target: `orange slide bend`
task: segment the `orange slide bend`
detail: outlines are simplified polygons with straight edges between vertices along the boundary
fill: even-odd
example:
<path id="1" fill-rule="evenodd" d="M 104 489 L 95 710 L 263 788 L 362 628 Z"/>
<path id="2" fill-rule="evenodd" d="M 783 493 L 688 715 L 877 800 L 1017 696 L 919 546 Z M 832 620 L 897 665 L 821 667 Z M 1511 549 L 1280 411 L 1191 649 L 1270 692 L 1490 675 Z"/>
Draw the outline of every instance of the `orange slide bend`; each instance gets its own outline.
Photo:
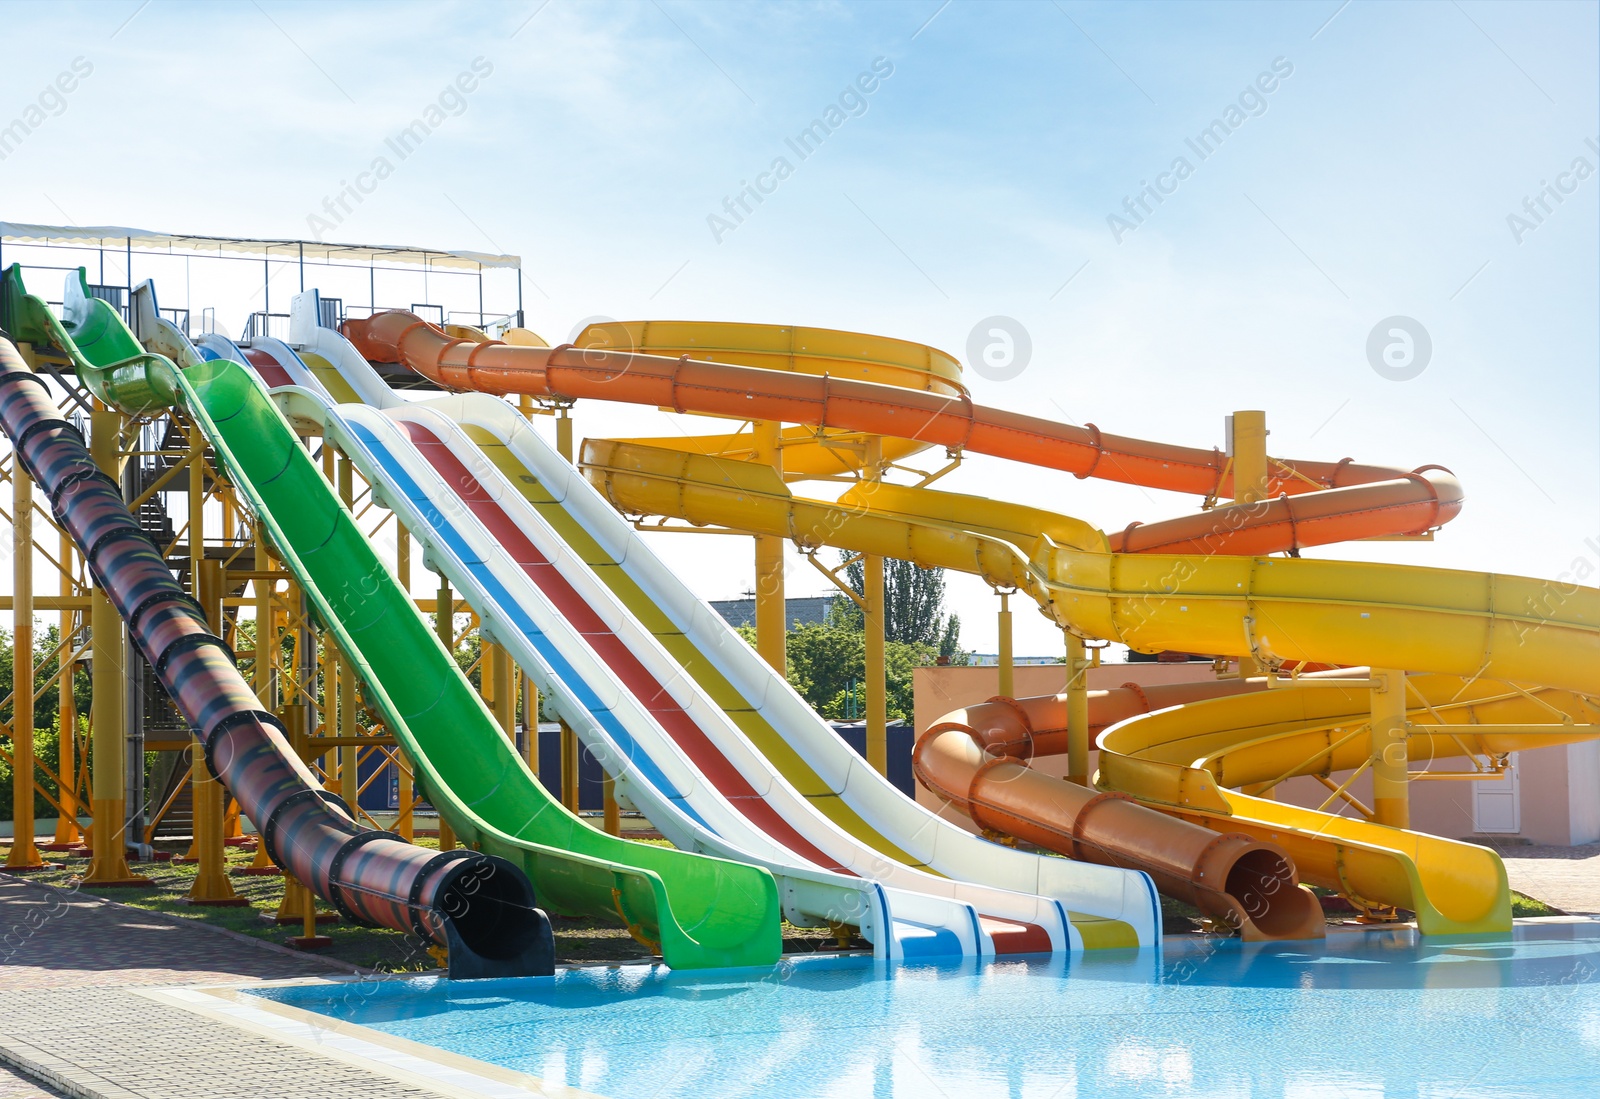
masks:
<path id="1" fill-rule="evenodd" d="M 981 826 L 1080 860 L 1147 870 L 1163 893 L 1194 905 L 1205 915 L 1238 930 L 1244 940 L 1318 938 L 1326 933 L 1320 901 L 1300 887 L 1294 865 L 1280 846 L 1236 832 L 1223 832 L 1171 818 L 1157 828 L 1146 815 L 1149 811 L 1124 793 L 1103 792 L 1044 775 L 1027 765 L 1032 757 L 1066 753 L 1067 701 L 1063 695 L 1022 699 L 996 698 L 945 715 L 919 737 L 912 759 L 919 781 Z M 1119 720 L 1158 708 L 1258 689 L 1264 685 L 1236 681 L 1211 684 L 1186 684 L 1089 692 L 1091 736 Z"/>
<path id="2" fill-rule="evenodd" d="M 1067 701 L 1065 695 L 1017 699 L 997 697 L 943 716 L 919 737 L 912 759 L 919 782 L 982 826 L 1076 859 L 1147 870 L 1163 893 L 1193 905 L 1210 918 L 1238 930 L 1244 940 L 1317 938 L 1326 934 L 1321 902 L 1300 886 L 1294 864 L 1279 846 L 1236 832 L 1222 832 L 1170 817 L 1158 828 L 1144 815 L 1150 811 L 1125 794 L 1096 790 L 1042 774 L 1028 766 L 1029 759 L 1067 752 Z M 1093 690 L 1088 697 L 1091 738 L 1114 723 L 1155 709 L 1263 689 L 1264 682 L 1234 681 Z"/>
<path id="3" fill-rule="evenodd" d="M 1138 440 L 974 404 L 962 388 L 953 393 L 923 391 L 805 371 L 836 369 L 842 360 L 795 352 L 777 369 L 593 347 L 534 347 L 456 338 L 406 311 L 388 311 L 344 322 L 343 332 L 370 361 L 402 363 L 445 388 L 497 394 L 611 400 L 695 413 L 865 433 L 1005 458 L 1091 477 L 1216 498 L 1232 494 L 1232 471 L 1223 452 Z M 1258 555 L 1369 537 L 1426 533 L 1457 515 L 1464 497 L 1453 475 L 1439 467 L 1404 470 L 1351 463 L 1272 460 L 1268 464 L 1268 494 L 1276 499 L 1219 507 L 1201 514 L 1130 527 L 1109 539 L 1111 551 Z"/>

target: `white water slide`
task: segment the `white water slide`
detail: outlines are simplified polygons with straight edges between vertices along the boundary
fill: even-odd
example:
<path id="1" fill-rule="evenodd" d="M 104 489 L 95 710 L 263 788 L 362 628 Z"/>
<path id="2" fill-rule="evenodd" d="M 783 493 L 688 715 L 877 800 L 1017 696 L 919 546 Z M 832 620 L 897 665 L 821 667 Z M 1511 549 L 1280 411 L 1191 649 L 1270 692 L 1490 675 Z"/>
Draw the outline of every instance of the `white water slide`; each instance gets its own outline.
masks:
<path id="1" fill-rule="evenodd" d="M 295 298 L 290 343 L 260 338 L 244 351 L 265 372 L 277 368 L 277 399 L 292 418 L 315 424 L 342 448 L 426 550 L 429 567 L 441 571 L 474 607 L 492 640 L 508 649 L 617 781 L 619 795 L 644 813 L 677 846 L 765 865 L 777 877 L 789 920 L 799 925 L 856 924 L 881 957 L 1008 954 L 1157 944 L 1160 916 L 1154 888 L 1143 873 L 1020 852 L 988 842 L 922 809 L 866 764 L 714 611 L 690 592 L 651 552 L 634 529 L 504 401 L 477 393 L 411 403 L 397 394 L 338 332 L 319 326 L 315 291 Z M 365 403 L 337 403 L 329 389 L 339 389 Z"/>

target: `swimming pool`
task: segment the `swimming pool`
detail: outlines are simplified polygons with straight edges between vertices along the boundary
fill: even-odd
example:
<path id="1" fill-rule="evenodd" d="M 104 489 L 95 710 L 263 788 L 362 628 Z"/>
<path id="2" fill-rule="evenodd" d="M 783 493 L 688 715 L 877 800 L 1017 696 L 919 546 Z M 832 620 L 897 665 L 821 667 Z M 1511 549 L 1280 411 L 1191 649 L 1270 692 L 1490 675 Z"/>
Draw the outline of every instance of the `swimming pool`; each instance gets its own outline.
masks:
<path id="1" fill-rule="evenodd" d="M 1325 944 L 1169 943 L 1163 962 L 1148 951 L 1067 963 L 1062 958 L 892 967 L 853 955 L 786 960 L 776 971 L 678 974 L 647 966 L 571 970 L 552 977 L 453 984 L 436 978 L 260 989 L 273 1000 L 616 1099 L 867 1096 L 877 1099 L 1094 1099 L 1140 1095 L 1180 1099 L 1488 1099 L 1591 1099 L 1600 1094 L 1600 922 L 1520 924 L 1512 940 L 1423 942 L 1410 930 L 1332 935 Z"/>

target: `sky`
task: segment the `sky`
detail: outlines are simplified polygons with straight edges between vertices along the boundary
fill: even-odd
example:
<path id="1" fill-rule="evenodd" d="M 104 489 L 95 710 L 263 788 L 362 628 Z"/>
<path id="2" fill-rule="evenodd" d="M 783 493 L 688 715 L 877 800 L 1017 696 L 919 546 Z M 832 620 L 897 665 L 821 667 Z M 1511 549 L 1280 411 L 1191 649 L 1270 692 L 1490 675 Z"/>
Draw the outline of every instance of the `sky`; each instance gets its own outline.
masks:
<path id="1" fill-rule="evenodd" d="M 0 121 L 38 119 L 19 140 L 0 140 L 0 220 L 468 249 L 521 255 L 526 324 L 558 343 L 588 318 L 737 320 L 849 329 L 918 341 L 992 366 L 967 378 L 978 402 L 1166 442 L 1221 446 L 1228 411 L 1265 408 L 1274 456 L 1449 467 L 1465 484 L 1466 509 L 1430 543 L 1359 543 L 1306 554 L 1566 578 L 1600 567 L 1600 30 L 1596 3 L 1010 4 L 772 4 L 510 2 L 489 4 L 107 3 L 5 4 L 8 62 L 0 72 Z M 940 485 L 1077 515 L 1107 530 L 1190 512 L 1198 500 L 974 457 Z M 164 305 L 211 306 L 227 328 L 259 305 L 261 269 L 135 262 L 135 278 L 154 277 Z M 749 545 L 736 539 L 661 534 L 651 544 L 705 598 L 735 597 L 753 582 Z M 594 401 L 574 413 L 580 437 L 694 433 L 709 422 Z M 996 600 L 979 581 L 949 579 L 967 648 L 994 651 Z M 379 304 L 475 306 L 475 288 L 440 280 L 379 288 Z M 1057 653 L 1061 637 L 1041 616 L 1017 615 L 1017 653 Z M 819 592 L 823 581 L 793 557 L 790 594 Z M 318 285 L 360 304 L 362 287 L 326 271 Z M 287 267 L 269 273 L 273 310 L 296 288 Z M 516 308 L 514 279 L 492 284 L 490 310 Z M 418 142 L 400 136 L 432 107 L 438 124 Z M 819 119 L 837 122 L 821 140 L 797 141 Z"/>

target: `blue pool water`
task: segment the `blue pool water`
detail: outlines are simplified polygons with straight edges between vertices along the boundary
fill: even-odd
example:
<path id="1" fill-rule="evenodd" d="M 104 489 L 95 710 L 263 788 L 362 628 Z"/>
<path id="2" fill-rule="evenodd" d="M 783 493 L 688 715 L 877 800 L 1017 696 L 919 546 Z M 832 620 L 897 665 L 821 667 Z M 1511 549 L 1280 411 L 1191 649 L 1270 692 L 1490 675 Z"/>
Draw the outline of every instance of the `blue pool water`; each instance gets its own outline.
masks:
<path id="1" fill-rule="evenodd" d="M 647 966 L 575 970 L 550 978 L 452 984 L 435 978 L 264 990 L 272 999 L 615 1099 L 807 1099 L 838 1096 L 878 1099 L 1096 1099 L 1153 1095 L 1173 1099 L 1595 1099 L 1600 1096 L 1600 923 L 1521 925 L 1513 940 L 1424 942 L 1408 931 L 1333 936 L 1326 945 L 1170 944 L 1161 962 L 1149 951 L 1068 963 L 1046 959 L 892 968 L 862 957 L 819 957 L 785 962 L 778 970 L 678 975 Z"/>

